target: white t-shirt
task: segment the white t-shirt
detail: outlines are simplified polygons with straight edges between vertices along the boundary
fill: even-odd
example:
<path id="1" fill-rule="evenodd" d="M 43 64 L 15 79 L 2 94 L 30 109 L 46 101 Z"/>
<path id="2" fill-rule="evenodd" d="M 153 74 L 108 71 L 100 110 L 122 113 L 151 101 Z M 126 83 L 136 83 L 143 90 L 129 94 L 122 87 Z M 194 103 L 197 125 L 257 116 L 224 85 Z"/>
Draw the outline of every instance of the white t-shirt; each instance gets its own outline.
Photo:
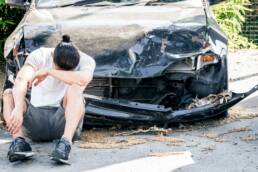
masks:
<path id="1" fill-rule="evenodd" d="M 51 76 L 49 76 L 37 86 L 35 88 L 33 85 L 31 92 L 31 104 L 36 107 L 48 106 L 57 107 L 60 105 L 61 100 L 62 100 L 69 85 Z M 34 68 L 39 69 L 49 69 L 54 68 L 53 58 L 52 53 L 53 55 L 54 49 L 52 48 L 39 48 L 31 53 L 28 57 L 25 63 L 26 64 L 32 65 Z M 96 65 L 94 59 L 82 52 L 80 52 L 80 61 L 78 65 L 74 70 L 75 71 L 88 71 L 88 74 L 92 77 L 93 77 L 93 73 Z"/>

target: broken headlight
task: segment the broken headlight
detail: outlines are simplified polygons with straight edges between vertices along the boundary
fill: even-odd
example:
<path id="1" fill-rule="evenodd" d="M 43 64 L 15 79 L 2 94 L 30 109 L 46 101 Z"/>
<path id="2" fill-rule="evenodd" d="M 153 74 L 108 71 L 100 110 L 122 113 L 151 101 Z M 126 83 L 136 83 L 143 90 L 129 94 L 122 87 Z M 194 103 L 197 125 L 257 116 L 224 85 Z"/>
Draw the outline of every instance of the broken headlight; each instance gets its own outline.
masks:
<path id="1" fill-rule="evenodd" d="M 212 64 L 215 64 L 219 62 L 219 61 L 216 55 L 212 53 L 207 53 L 203 54 L 200 54 L 197 58 L 197 65 L 196 69 L 198 70 L 204 67 L 205 66 Z"/>

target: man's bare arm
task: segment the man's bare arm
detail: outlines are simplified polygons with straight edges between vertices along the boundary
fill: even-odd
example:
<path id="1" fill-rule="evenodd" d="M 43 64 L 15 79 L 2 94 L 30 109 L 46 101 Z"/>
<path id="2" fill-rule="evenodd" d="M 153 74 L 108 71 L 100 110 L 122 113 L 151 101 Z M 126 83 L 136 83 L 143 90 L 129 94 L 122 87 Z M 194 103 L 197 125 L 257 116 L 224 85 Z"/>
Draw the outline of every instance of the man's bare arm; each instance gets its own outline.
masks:
<path id="1" fill-rule="evenodd" d="M 15 106 L 13 111 L 11 115 L 11 119 L 8 123 L 7 121 L 8 129 L 12 134 L 14 134 L 18 131 L 21 126 L 23 121 L 24 105 L 25 98 L 27 91 L 28 87 L 28 83 L 32 78 L 35 72 L 35 70 L 32 66 L 28 65 L 24 65 L 19 72 L 15 80 L 15 82 L 12 91 L 13 91 L 13 95 Z"/>
<path id="2" fill-rule="evenodd" d="M 92 79 L 92 75 L 87 71 L 68 71 L 60 70 L 51 69 L 47 70 L 40 70 L 37 72 L 36 72 L 34 77 L 31 82 L 31 84 L 37 85 L 47 77 L 45 76 L 51 76 L 66 83 L 70 85 L 75 84 L 82 86 L 87 86 L 88 84 Z"/>
<path id="3" fill-rule="evenodd" d="M 87 86 L 88 84 L 92 79 L 92 75 L 90 75 L 88 71 L 66 71 L 50 69 L 48 72 L 49 75 L 56 78 L 57 79 L 62 81 L 71 85 L 74 84 L 76 84 L 82 86 Z"/>
<path id="4" fill-rule="evenodd" d="M 28 83 L 32 78 L 35 72 L 34 68 L 33 67 L 29 65 L 26 65 L 22 67 L 17 76 L 15 80 L 15 82 L 13 88 L 13 94 L 15 105 L 15 107 L 20 108 L 24 107 L 23 106 L 23 105 L 27 91 L 28 87 Z"/>

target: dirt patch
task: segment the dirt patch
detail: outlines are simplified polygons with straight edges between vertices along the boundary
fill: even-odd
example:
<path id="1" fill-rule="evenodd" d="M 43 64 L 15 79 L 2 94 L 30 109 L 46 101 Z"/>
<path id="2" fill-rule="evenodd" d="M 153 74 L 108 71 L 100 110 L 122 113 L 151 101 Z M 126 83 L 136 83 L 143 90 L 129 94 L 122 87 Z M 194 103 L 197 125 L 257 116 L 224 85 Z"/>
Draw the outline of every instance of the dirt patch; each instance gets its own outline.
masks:
<path id="1" fill-rule="evenodd" d="M 121 148 L 126 148 L 133 145 L 143 144 L 146 143 L 146 140 L 133 137 L 129 137 L 123 138 L 116 137 L 114 136 L 118 134 L 118 131 L 116 130 L 89 130 L 87 131 L 82 133 L 81 140 L 82 140 L 82 144 L 80 144 L 81 149 L 82 148 L 89 149 L 106 149 Z"/>
<path id="2" fill-rule="evenodd" d="M 185 142 L 185 140 L 180 138 L 169 137 L 161 136 L 157 136 L 149 139 L 151 141 L 161 142 L 174 143 L 180 143 Z"/>
<path id="3" fill-rule="evenodd" d="M 247 142 L 256 141 L 258 138 L 254 135 L 249 135 L 246 137 L 242 137 L 241 140 Z"/>
<path id="4" fill-rule="evenodd" d="M 88 130 L 84 132 L 83 132 L 81 136 L 82 141 L 91 142 L 102 142 L 115 135 L 118 132 L 111 130 Z"/>
<path id="5" fill-rule="evenodd" d="M 208 152 L 213 151 L 217 148 L 216 147 L 215 145 L 210 145 L 206 147 L 205 147 L 200 151 L 204 152 Z"/>
<path id="6" fill-rule="evenodd" d="M 237 132 L 242 132 L 251 131 L 253 130 L 248 127 L 241 127 L 239 128 L 235 128 L 231 130 L 227 131 L 229 132 L 223 133 L 223 135 Z"/>
<path id="7" fill-rule="evenodd" d="M 229 111 L 229 115 L 227 120 L 230 122 L 240 119 L 252 119 L 258 117 L 258 112 L 253 112 L 245 111 L 247 110 L 240 108 L 235 108 L 237 107 L 230 109 Z"/>
<path id="8" fill-rule="evenodd" d="M 109 149 L 118 148 L 123 149 L 135 145 L 143 144 L 149 142 L 159 142 L 164 143 L 169 146 L 183 146 L 181 145 L 187 141 L 181 138 L 169 137 L 173 132 L 187 132 L 192 131 L 198 129 L 207 128 L 209 127 L 221 125 L 225 123 L 225 119 L 220 120 L 216 119 L 215 120 L 211 120 L 199 122 L 192 124 L 181 124 L 177 127 L 173 127 L 173 129 L 167 129 L 156 127 L 156 126 L 148 128 L 139 128 L 139 129 L 120 131 L 122 130 L 114 128 L 108 129 L 100 129 L 88 130 L 82 133 L 82 142 L 80 146 L 81 148 L 90 149 Z M 222 137 L 226 135 L 232 133 L 238 132 L 253 131 L 247 127 L 241 127 L 239 128 L 234 128 L 230 130 L 223 133 L 209 133 L 201 135 L 201 137 L 205 137 L 219 143 L 226 142 L 230 142 Z M 258 139 L 254 136 L 249 136 L 240 139 L 247 142 Z M 146 138 L 142 138 L 134 137 L 132 136 L 142 136 L 151 135 L 151 137 Z M 228 119 L 229 117 L 225 118 Z"/>
<path id="9" fill-rule="evenodd" d="M 129 138 L 117 139 L 109 139 L 111 140 L 103 139 L 102 141 L 94 142 L 89 142 L 87 141 L 85 142 L 80 145 L 81 148 L 90 149 L 112 149 L 117 148 L 121 149 L 126 148 L 133 145 L 137 145 L 146 143 L 146 140 L 142 139 L 140 139 L 133 137 L 127 137 Z"/>
<path id="10" fill-rule="evenodd" d="M 219 137 L 219 134 L 211 133 L 206 134 L 202 135 L 202 137 L 207 137 L 209 139 L 215 139 Z"/>
<path id="11" fill-rule="evenodd" d="M 174 143 L 171 144 L 169 143 L 165 145 L 173 147 L 178 147 L 182 146 L 182 144 Z"/>
<path id="12" fill-rule="evenodd" d="M 215 139 L 214 140 L 214 141 L 219 143 L 230 142 L 228 140 L 221 138 L 217 138 Z"/>
<path id="13" fill-rule="evenodd" d="M 159 131 L 157 135 L 146 138 L 143 137 L 141 138 L 135 136 L 131 136 L 131 135 L 138 134 L 143 132 L 144 133 L 151 131 L 153 131 L 153 127 L 151 128 L 147 130 L 143 130 L 141 129 L 139 133 L 135 131 L 128 131 L 120 132 L 116 130 L 91 130 L 84 132 L 83 133 L 81 137 L 82 141 L 81 145 L 80 146 L 81 148 L 90 149 L 106 149 L 121 148 L 119 149 L 127 148 L 130 146 L 136 145 L 143 144 L 147 142 L 162 142 L 168 144 L 182 143 L 186 140 L 179 138 L 165 136 L 163 135 L 166 130 L 164 129 L 157 129 L 156 127 L 155 131 Z M 162 131 L 161 133 L 159 132 Z"/>
<path id="14" fill-rule="evenodd" d="M 239 121 L 242 119 L 252 119 L 258 117 L 258 112 L 250 112 L 243 110 L 238 109 L 240 108 L 234 108 L 229 110 L 229 115 L 225 117 L 217 119 L 210 119 L 202 121 L 187 124 L 181 125 L 184 127 L 178 128 L 173 128 L 173 132 L 186 132 L 200 129 L 207 128 L 216 127 L 220 126 L 234 122 Z M 215 133 L 209 133 L 212 135 L 208 136 L 209 137 L 213 137 Z"/>
<path id="15" fill-rule="evenodd" d="M 216 142 L 222 143 L 224 142 L 228 142 L 228 140 L 223 139 L 223 135 L 224 136 L 228 134 L 236 133 L 241 132 L 251 131 L 253 130 L 248 127 L 241 127 L 239 128 L 233 128 L 233 129 L 223 133 L 210 133 L 204 134 L 200 137 L 205 137 L 209 139 L 214 140 Z"/>
<path id="16" fill-rule="evenodd" d="M 109 149 L 118 148 L 123 149 L 135 145 L 143 144 L 149 142 L 159 142 L 164 143 L 169 146 L 182 146 L 183 143 L 188 142 L 182 138 L 167 136 L 172 133 L 172 129 L 167 129 L 159 128 L 154 126 L 154 127 L 142 129 L 142 128 L 135 130 L 129 130 L 123 131 L 115 129 L 97 130 L 90 130 L 83 132 L 82 137 L 82 142 L 80 146 L 81 148 L 90 149 Z M 234 128 L 225 132 L 221 133 L 209 133 L 201 135 L 201 137 L 206 137 L 220 143 L 225 142 L 230 142 L 222 137 L 226 135 L 233 133 L 241 132 L 252 131 L 249 127 L 241 127 L 239 128 Z M 202 129 L 206 124 L 200 125 L 195 124 L 194 126 L 189 125 L 177 127 L 178 128 L 173 128 L 173 132 L 177 132 L 184 131 L 186 132 L 192 130 L 197 127 Z M 143 137 L 147 135 L 152 135 L 148 137 Z"/>

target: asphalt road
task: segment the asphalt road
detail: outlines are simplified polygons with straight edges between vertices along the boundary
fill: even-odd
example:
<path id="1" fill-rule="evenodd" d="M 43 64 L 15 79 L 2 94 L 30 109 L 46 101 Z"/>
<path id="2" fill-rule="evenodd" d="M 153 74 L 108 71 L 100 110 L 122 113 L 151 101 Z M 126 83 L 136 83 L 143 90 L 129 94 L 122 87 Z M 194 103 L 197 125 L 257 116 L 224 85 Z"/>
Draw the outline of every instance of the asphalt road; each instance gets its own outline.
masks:
<path id="1" fill-rule="evenodd" d="M 157 153 L 178 152 L 187 151 L 192 154 L 191 158 L 195 163 L 176 170 L 178 172 L 246 172 L 258 172 L 258 118 L 254 117 L 258 111 L 258 92 L 237 105 L 230 112 L 230 116 L 225 119 L 210 120 L 188 125 L 182 125 L 178 128 L 173 128 L 167 137 L 184 140 L 181 142 L 161 141 L 148 141 L 143 144 L 134 145 L 124 149 L 119 148 L 109 149 L 85 149 L 79 148 L 80 142 L 75 143 L 72 148 L 70 166 L 60 166 L 53 163 L 49 160 L 49 155 L 53 149 L 54 143 L 32 143 L 33 150 L 36 152 L 36 156 L 31 160 L 21 163 L 9 163 L 6 157 L 6 155 L 9 144 L 4 142 L 11 139 L 8 133 L 0 128 L 0 172 L 26 172 L 31 171 L 42 172 L 40 171 L 57 172 L 59 171 L 66 172 L 74 171 L 83 172 L 120 163 L 128 162 L 149 156 L 150 154 Z M 231 57 L 229 61 L 231 79 L 237 78 L 240 74 L 243 76 L 258 72 L 256 64 L 256 59 L 258 59 L 258 51 L 252 52 L 242 52 L 246 56 L 256 56 L 251 63 L 239 53 L 230 54 Z M 258 83 L 258 77 L 251 77 L 243 80 L 231 82 L 230 89 L 239 92 L 245 91 Z M 133 137 L 148 140 L 154 136 L 146 135 L 138 135 Z M 237 117 L 232 120 L 232 116 L 235 117 L 235 113 L 239 113 Z M 175 161 L 170 161 L 171 164 L 178 163 Z M 143 164 L 148 170 L 149 165 Z M 235 73 L 239 70 L 243 71 L 238 74 Z M 129 137 L 123 136 L 125 140 Z M 171 171 L 168 166 L 167 171 Z"/>

